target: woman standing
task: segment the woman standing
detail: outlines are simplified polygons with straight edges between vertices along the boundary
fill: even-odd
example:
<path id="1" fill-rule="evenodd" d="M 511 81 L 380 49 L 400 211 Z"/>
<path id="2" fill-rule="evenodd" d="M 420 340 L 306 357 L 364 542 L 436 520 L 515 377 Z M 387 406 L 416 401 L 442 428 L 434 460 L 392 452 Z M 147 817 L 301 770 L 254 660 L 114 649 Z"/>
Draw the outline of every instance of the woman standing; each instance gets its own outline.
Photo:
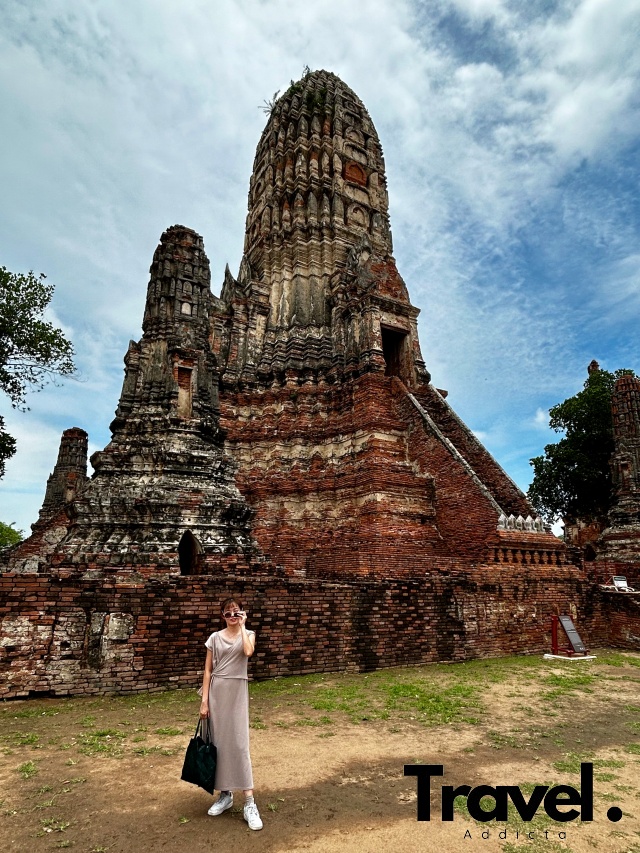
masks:
<path id="1" fill-rule="evenodd" d="M 238 598 L 228 598 L 221 604 L 221 613 L 226 625 L 225 629 L 212 633 L 205 644 L 207 651 L 203 681 L 200 715 L 202 719 L 210 718 L 214 743 L 217 749 L 216 787 L 221 794 L 208 811 L 208 815 L 217 816 L 233 806 L 233 789 L 242 789 L 245 795 L 244 818 L 252 830 L 260 830 L 263 826 L 253 795 L 253 781 L 249 745 L 248 685 L 247 663 L 255 648 L 255 632 L 246 630 L 246 615 Z"/>

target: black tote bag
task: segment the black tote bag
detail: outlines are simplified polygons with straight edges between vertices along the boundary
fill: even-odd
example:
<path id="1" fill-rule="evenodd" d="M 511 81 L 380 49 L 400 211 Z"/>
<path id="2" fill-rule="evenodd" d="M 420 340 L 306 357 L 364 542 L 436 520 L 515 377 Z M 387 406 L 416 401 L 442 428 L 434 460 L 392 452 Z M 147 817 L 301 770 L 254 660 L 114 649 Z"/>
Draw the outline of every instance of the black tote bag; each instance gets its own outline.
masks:
<path id="1" fill-rule="evenodd" d="M 203 724 L 203 720 L 199 719 L 194 736 L 190 741 L 186 751 L 181 777 L 185 781 L 197 785 L 213 795 L 215 784 L 215 777 L 217 758 L 217 750 L 211 739 L 210 733 L 209 720 L 206 720 L 206 728 Z M 204 730 L 205 736 L 201 736 Z"/>

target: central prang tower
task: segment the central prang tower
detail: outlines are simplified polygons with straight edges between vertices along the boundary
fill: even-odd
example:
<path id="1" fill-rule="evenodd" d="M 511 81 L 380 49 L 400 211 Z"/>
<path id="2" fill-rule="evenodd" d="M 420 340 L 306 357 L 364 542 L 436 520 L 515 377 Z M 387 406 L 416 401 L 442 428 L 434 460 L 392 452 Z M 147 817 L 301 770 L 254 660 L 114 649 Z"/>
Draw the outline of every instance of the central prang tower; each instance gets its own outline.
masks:
<path id="1" fill-rule="evenodd" d="M 220 299 L 212 305 L 212 347 L 220 366 L 220 412 L 229 450 L 238 463 L 237 485 L 255 511 L 254 533 L 263 550 L 289 573 L 309 576 L 332 575 L 416 576 L 436 567 L 462 566 L 468 561 L 559 562 L 562 558 L 562 545 L 536 522 L 523 494 L 449 408 L 442 394 L 432 387 L 420 350 L 415 309 L 393 259 L 384 160 L 376 130 L 361 100 L 335 74 L 319 71 L 307 74 L 274 103 L 257 149 L 250 185 L 244 254 L 237 279 L 227 269 Z"/>
<path id="2" fill-rule="evenodd" d="M 264 388 L 293 377 L 302 381 L 326 378 L 330 383 L 371 370 L 385 371 L 385 353 L 409 385 L 428 380 L 418 343 L 416 320 L 419 312 L 410 305 L 407 290 L 393 260 L 384 162 L 379 139 L 367 111 L 357 96 L 335 75 L 322 71 L 310 74 L 292 86 L 274 106 L 258 146 L 250 185 L 244 256 L 237 282 L 227 273 L 222 293 L 223 304 L 233 307 L 234 324 L 219 327 L 220 346 L 226 363 L 223 380 L 227 386 Z"/>

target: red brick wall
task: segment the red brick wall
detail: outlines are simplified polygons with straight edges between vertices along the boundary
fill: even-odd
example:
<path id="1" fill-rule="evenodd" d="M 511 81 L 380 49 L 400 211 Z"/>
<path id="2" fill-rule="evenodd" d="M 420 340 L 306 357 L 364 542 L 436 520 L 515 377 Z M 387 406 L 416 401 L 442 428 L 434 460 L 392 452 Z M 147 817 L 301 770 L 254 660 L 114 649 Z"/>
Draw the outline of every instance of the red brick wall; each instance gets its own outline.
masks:
<path id="1" fill-rule="evenodd" d="M 608 629 L 608 644 L 614 647 L 632 650 L 640 651 L 640 596 L 634 596 L 618 593 L 603 594 L 605 598 L 604 609 L 607 615 Z"/>
<path id="2" fill-rule="evenodd" d="M 381 667 L 545 651 L 550 649 L 550 616 L 556 609 L 571 614 L 586 644 L 592 647 L 610 642 L 628 648 L 640 647 L 640 615 L 627 600 L 603 596 L 572 567 L 558 567 L 544 575 L 536 568 L 479 565 L 471 571 L 458 561 L 442 561 L 421 580 L 370 580 L 348 583 L 267 576 L 175 577 L 135 583 L 5 573 L 0 578 L 0 664 L 3 674 L 0 696 L 10 698 L 40 694 L 67 695 L 155 690 L 173 686 L 197 686 L 204 661 L 203 642 L 218 626 L 217 605 L 228 593 L 242 597 L 258 636 L 258 649 L 250 664 L 251 678 L 345 670 L 369 671 Z"/>

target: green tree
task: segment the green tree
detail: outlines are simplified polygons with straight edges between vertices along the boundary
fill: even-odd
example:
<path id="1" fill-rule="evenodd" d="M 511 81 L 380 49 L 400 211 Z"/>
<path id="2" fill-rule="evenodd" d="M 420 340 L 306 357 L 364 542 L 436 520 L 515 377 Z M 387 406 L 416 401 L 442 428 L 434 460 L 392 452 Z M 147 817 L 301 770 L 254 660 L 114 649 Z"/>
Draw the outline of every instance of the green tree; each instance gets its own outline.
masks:
<path id="1" fill-rule="evenodd" d="M 75 370 L 72 345 L 61 330 L 42 318 L 52 298 L 54 287 L 46 283 L 44 275 L 10 273 L 5 267 L 0 267 L 0 389 L 8 395 L 13 407 L 24 410 L 27 390 L 39 390 L 58 376 L 71 375 Z M 4 421 L 0 418 L 0 478 L 4 473 L 5 462 L 15 451 L 15 441 L 4 429 Z"/>
<path id="2" fill-rule="evenodd" d="M 613 372 L 597 369 L 590 372 L 582 391 L 550 409 L 550 425 L 553 430 L 566 433 L 557 443 L 546 445 L 543 455 L 530 459 L 535 474 L 527 495 L 538 512 L 549 521 L 604 520 L 611 504 L 612 486 L 609 462 L 614 449 L 611 401 L 614 386 L 618 377 L 634 372 L 624 369 Z"/>
<path id="3" fill-rule="evenodd" d="M 13 523 L 7 524 L 0 521 L 0 549 L 17 544 L 23 540 L 24 536 L 24 532 L 15 528 Z"/>
<path id="4" fill-rule="evenodd" d="M 0 415 L 0 478 L 4 477 L 5 469 L 5 462 L 15 453 L 16 447 L 16 441 L 10 434 L 5 431 L 4 426 L 4 418 Z"/>

